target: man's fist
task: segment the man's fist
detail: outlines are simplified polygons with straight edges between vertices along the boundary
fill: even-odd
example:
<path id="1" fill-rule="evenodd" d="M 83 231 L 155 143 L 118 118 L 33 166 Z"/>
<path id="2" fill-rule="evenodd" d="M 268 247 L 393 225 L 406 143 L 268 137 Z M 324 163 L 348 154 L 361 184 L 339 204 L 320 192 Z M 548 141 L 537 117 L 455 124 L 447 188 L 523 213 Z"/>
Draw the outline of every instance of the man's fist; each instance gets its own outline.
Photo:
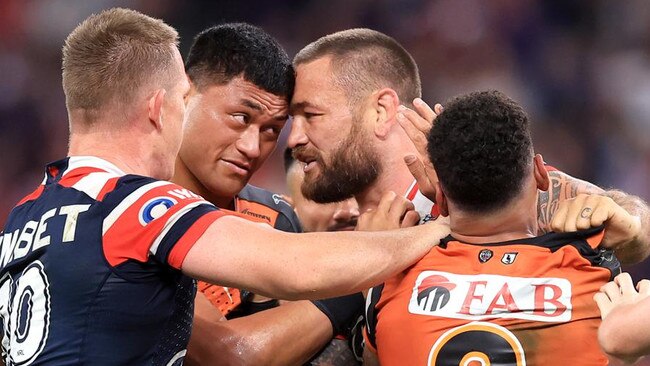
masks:
<path id="1" fill-rule="evenodd" d="M 553 231 L 560 232 L 568 232 L 587 229 L 604 225 L 606 230 L 602 245 L 606 248 L 615 249 L 637 240 L 641 234 L 641 221 L 639 217 L 631 215 L 607 196 L 595 194 L 580 194 L 573 199 L 562 201 L 552 218 L 550 226 Z"/>

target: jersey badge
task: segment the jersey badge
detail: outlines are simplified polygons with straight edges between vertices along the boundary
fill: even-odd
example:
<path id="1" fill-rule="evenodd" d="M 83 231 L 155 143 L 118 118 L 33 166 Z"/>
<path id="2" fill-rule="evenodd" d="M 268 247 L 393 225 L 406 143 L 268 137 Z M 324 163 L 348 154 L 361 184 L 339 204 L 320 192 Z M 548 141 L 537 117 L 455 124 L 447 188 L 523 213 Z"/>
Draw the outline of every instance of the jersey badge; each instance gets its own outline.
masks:
<path id="1" fill-rule="evenodd" d="M 145 226 L 152 221 L 162 216 L 174 205 L 178 203 L 177 201 L 169 197 L 161 197 L 156 197 L 146 202 L 141 208 L 138 216 L 140 221 L 141 225 Z"/>
<path id="2" fill-rule="evenodd" d="M 493 255 L 493 253 L 491 250 L 487 249 L 484 249 L 479 252 L 478 258 L 481 263 L 485 263 L 491 259 Z"/>
<path id="3" fill-rule="evenodd" d="M 501 260 L 502 263 L 508 265 L 513 264 L 518 254 L 518 252 L 509 252 L 504 254 Z"/>

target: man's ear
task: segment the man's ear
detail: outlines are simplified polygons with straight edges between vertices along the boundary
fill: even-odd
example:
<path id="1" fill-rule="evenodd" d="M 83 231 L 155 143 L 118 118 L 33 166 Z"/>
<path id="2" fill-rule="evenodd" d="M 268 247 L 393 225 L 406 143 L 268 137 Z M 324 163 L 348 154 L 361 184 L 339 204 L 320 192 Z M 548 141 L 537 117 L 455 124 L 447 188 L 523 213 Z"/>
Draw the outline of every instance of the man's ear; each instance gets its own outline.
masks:
<path id="1" fill-rule="evenodd" d="M 543 158 L 541 154 L 536 154 L 533 159 L 534 169 L 534 176 L 539 190 L 546 191 L 549 189 L 550 181 L 549 175 L 544 162 Z"/>
<path id="2" fill-rule="evenodd" d="M 449 215 L 448 208 L 448 204 L 446 200 L 446 196 L 439 181 L 435 181 L 437 182 L 434 182 L 436 195 L 435 193 L 435 203 L 438 207 L 440 214 L 440 215 L 445 217 Z"/>
<path id="3" fill-rule="evenodd" d="M 393 89 L 385 88 L 373 93 L 373 101 L 376 112 L 376 121 L 374 131 L 376 136 L 383 140 L 388 134 L 393 125 L 397 123 L 396 116 L 397 110 L 399 106 L 399 98 L 396 92 Z"/>
<path id="4" fill-rule="evenodd" d="M 149 98 L 148 105 L 148 116 L 150 120 L 158 130 L 162 128 L 162 107 L 166 91 L 165 89 L 159 89 Z"/>

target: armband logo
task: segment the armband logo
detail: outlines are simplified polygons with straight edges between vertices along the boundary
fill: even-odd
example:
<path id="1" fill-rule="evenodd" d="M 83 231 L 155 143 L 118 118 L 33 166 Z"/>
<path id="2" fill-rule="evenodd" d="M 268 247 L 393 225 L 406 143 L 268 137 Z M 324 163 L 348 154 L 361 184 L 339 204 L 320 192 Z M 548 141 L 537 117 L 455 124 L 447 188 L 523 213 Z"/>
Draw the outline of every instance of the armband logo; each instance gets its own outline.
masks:
<path id="1" fill-rule="evenodd" d="M 138 217 L 141 225 L 145 226 L 152 221 L 163 216 L 171 207 L 178 203 L 176 200 L 169 197 L 161 197 L 163 196 L 151 199 L 144 204 L 140 210 Z"/>

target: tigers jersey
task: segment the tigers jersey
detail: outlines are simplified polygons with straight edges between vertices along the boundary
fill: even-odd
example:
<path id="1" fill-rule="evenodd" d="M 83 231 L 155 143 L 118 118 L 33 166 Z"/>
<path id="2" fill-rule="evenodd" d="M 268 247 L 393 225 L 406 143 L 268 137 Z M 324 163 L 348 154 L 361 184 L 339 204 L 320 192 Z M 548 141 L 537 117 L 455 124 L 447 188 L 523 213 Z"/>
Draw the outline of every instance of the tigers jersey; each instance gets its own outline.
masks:
<path id="1" fill-rule="evenodd" d="M 597 249 L 603 234 L 602 228 L 575 233 L 551 233 L 543 236 L 499 243 L 475 245 L 457 241 L 450 236 L 412 267 L 369 291 L 366 311 L 367 327 L 365 335 L 367 347 L 374 348 L 382 365 L 463 365 L 475 361 L 479 364 L 528 365 L 605 365 L 608 359 L 598 347 L 597 336 L 600 314 L 592 296 L 621 269 L 612 253 Z"/>
<path id="2" fill-rule="evenodd" d="M 191 329 L 195 281 L 180 272 L 184 258 L 194 243 L 222 213 L 199 196 L 172 183 L 135 175 L 126 175 L 111 163 L 95 157 L 70 157 L 47 166 L 45 179 L 35 192 L 23 199 L 10 213 L 0 244 L 0 312 L 3 356 L 7 365 L 47 364 L 66 365 L 90 364 L 95 365 L 178 365 L 182 363 Z"/>
<path id="3" fill-rule="evenodd" d="M 279 195 L 252 185 L 246 185 L 235 198 L 235 210 L 240 217 L 253 221 L 267 224 L 281 231 L 298 233 L 302 232 L 302 227 L 292 207 Z M 199 281 L 198 288 L 208 299 L 224 316 L 231 317 L 244 316 L 267 308 L 263 306 L 254 307 L 245 300 L 251 293 L 234 288 L 223 287 Z M 246 305 L 242 308 L 242 299 Z M 276 300 L 271 304 L 277 304 Z"/>

